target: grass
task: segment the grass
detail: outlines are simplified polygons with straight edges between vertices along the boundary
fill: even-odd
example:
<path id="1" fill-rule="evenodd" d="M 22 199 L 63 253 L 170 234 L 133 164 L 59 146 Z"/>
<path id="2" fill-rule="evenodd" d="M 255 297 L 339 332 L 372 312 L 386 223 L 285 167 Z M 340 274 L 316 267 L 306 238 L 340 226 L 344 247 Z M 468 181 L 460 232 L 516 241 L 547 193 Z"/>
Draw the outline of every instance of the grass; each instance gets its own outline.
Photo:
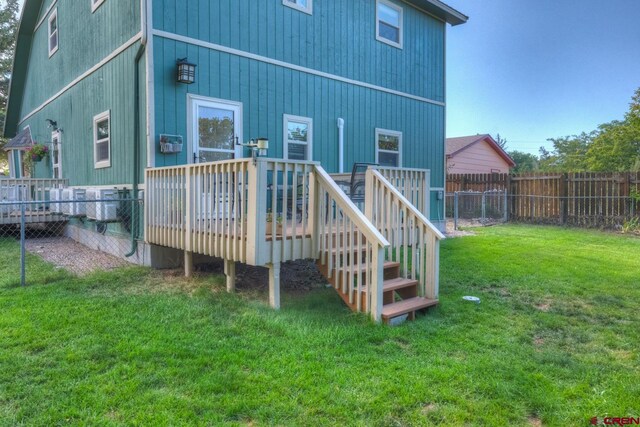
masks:
<path id="1" fill-rule="evenodd" d="M 30 259 L 30 287 L 19 288 L 15 269 L 17 249 L 5 244 L 0 269 L 0 425 L 167 425 L 190 424 L 223 425 L 461 425 L 587 425 L 591 416 L 640 416 L 640 238 L 602 233 L 546 227 L 504 226 L 481 229 L 478 235 L 444 241 L 441 252 L 441 304 L 416 321 L 395 328 L 371 324 L 364 316 L 350 313 L 332 289 L 317 289 L 306 294 L 284 292 L 283 310 L 272 312 L 255 291 L 226 295 L 221 277 L 203 276 L 188 281 L 137 268 L 76 278 L 35 259 Z M 462 301 L 464 295 L 480 296 L 481 305 Z"/>

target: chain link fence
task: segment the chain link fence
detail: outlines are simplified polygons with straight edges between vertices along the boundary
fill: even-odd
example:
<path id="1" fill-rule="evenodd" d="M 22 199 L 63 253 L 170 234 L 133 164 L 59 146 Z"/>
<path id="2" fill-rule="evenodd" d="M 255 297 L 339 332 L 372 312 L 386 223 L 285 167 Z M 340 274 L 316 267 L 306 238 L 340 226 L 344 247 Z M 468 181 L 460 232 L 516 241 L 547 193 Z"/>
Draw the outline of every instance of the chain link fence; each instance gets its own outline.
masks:
<path id="1" fill-rule="evenodd" d="M 143 201 L 138 198 L 131 198 L 128 191 L 91 191 L 68 189 L 62 190 L 52 189 L 39 201 L 18 192 L 16 200 L 10 200 L 6 197 L 0 199 L 0 279 L 0 286 L 24 285 L 35 282 L 50 282 L 59 278 L 87 274 L 101 270 L 109 270 L 139 263 L 138 239 L 142 237 L 143 223 Z M 66 191 L 65 196 L 72 194 L 75 198 L 62 197 L 62 191 Z"/>
<path id="2" fill-rule="evenodd" d="M 447 193 L 446 198 L 446 217 L 453 219 L 454 229 L 457 230 L 459 226 L 483 226 L 506 222 L 508 219 L 508 196 L 506 190 L 491 190 L 482 192 L 464 191 L 451 193 Z"/>

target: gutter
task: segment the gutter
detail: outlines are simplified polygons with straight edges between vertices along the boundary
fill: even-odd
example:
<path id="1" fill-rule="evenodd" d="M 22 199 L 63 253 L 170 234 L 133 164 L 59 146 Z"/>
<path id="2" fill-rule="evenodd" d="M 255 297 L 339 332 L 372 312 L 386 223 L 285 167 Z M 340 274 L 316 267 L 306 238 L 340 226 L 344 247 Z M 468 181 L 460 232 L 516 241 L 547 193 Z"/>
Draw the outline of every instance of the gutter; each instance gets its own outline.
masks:
<path id="1" fill-rule="evenodd" d="M 141 0 L 141 18 L 142 32 L 141 43 L 134 60 L 134 119 L 133 158 L 133 177 L 132 188 L 131 211 L 131 249 L 124 257 L 131 257 L 137 253 L 138 245 L 137 241 L 139 224 L 139 213 L 137 200 L 139 191 L 140 165 L 139 166 L 140 148 L 140 86 L 140 74 L 139 67 L 140 61 L 144 55 L 148 39 L 146 20 L 146 4 L 145 0 Z"/>

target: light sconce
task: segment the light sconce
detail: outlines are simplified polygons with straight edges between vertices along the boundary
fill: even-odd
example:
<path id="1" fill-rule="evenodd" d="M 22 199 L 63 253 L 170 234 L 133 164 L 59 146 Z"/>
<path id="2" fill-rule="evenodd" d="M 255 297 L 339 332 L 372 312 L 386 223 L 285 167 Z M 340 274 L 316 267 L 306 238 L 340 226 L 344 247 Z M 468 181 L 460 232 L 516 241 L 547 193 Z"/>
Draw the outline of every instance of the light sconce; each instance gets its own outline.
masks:
<path id="1" fill-rule="evenodd" d="M 183 58 L 177 60 L 177 82 L 187 84 L 191 84 L 195 83 L 195 73 L 196 65 L 192 63 L 188 62 L 187 58 Z"/>

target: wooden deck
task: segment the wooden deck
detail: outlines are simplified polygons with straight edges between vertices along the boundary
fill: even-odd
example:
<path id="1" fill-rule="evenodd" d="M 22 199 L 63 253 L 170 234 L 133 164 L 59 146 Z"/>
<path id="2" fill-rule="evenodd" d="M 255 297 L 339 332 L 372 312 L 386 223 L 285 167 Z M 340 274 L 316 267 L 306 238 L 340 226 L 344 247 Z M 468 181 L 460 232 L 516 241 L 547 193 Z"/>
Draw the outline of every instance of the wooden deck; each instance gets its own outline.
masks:
<path id="1" fill-rule="evenodd" d="M 271 306 L 279 308 L 279 274 L 281 262 L 304 259 L 315 259 L 322 271 L 348 305 L 355 311 L 369 313 L 375 321 L 388 320 L 403 314 L 414 315 L 416 311 L 437 303 L 438 285 L 439 240 L 445 238 L 422 213 L 428 212 L 429 188 L 429 171 L 412 169 L 367 169 L 365 197 L 360 210 L 335 181 L 318 163 L 258 158 L 148 169 L 146 173 L 145 202 L 145 238 L 148 243 L 180 249 L 185 253 L 185 274 L 192 274 L 192 254 L 200 254 L 224 259 L 228 291 L 235 288 L 235 262 L 268 267 L 270 282 L 269 290 Z M 397 281 L 390 284 L 384 281 L 408 278 L 412 291 L 398 288 Z M 395 267 L 393 277 L 387 277 L 385 270 L 391 262 Z M 396 298 L 408 301 L 397 306 Z M 400 259 L 400 253 L 412 255 Z"/>

